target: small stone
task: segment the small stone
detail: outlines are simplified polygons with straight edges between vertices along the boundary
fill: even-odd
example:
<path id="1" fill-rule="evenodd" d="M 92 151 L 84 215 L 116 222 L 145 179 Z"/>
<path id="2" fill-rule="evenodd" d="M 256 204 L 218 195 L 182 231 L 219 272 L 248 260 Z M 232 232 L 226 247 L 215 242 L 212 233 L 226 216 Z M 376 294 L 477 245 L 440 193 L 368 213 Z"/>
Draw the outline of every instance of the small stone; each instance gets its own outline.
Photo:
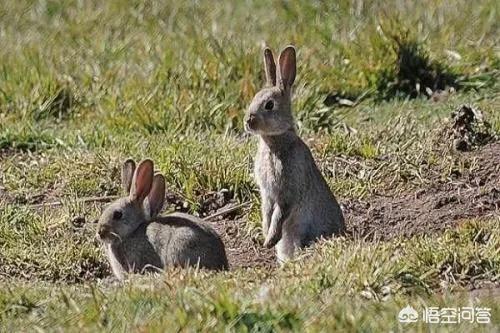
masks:
<path id="1" fill-rule="evenodd" d="M 373 298 L 373 296 L 371 292 L 367 290 L 362 290 L 364 291 L 360 291 L 362 292 L 360 293 L 363 298 L 364 296 L 364 298 L 369 300 Z"/>

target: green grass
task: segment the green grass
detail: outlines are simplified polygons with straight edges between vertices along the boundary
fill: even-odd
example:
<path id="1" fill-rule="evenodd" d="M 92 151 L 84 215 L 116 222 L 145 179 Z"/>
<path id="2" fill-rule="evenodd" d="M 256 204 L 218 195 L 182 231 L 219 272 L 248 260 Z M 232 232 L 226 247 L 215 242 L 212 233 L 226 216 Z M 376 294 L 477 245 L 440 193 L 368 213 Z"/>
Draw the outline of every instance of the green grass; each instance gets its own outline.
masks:
<path id="1" fill-rule="evenodd" d="M 360 331 L 495 330 L 495 326 L 398 326 L 396 313 L 408 303 L 420 308 L 425 305 L 456 306 L 469 303 L 492 307 L 492 317 L 498 326 L 500 308 L 493 298 L 456 292 L 474 285 L 499 284 L 499 218 L 469 221 L 464 227 L 438 235 L 373 243 L 351 240 L 333 240 L 305 252 L 300 260 L 274 272 L 248 269 L 219 274 L 171 271 L 159 277 L 134 277 L 123 288 L 95 282 L 110 273 L 98 244 L 94 239 L 94 224 L 74 225 L 75 216 L 91 221 L 99 216 L 100 204 L 79 204 L 76 198 L 118 194 L 120 162 L 127 157 L 151 157 L 166 177 L 169 189 L 188 202 L 191 213 L 198 213 L 202 195 L 225 188 L 233 192 L 237 201 L 254 203 L 245 217 L 250 234 L 259 235 L 259 197 L 252 175 L 252 163 L 257 141 L 243 133 L 243 113 L 263 82 L 262 47 L 264 41 L 276 51 L 291 42 L 298 48 L 298 70 L 294 98 L 294 109 L 299 131 L 310 145 L 324 175 L 340 201 L 416 190 L 439 180 L 448 181 L 456 170 L 468 171 L 474 166 L 464 165 L 460 155 L 435 143 L 451 112 L 463 104 L 471 104 L 483 112 L 495 135 L 500 133 L 500 94 L 499 3 L 493 0 L 471 1 L 281 1 L 213 2 L 91 1 L 5 1 L 0 5 L 0 249 L 0 331 L 65 330 L 192 330 L 219 331 L 225 328 L 238 331 Z M 437 103 L 427 98 L 426 87 L 432 86 L 440 72 L 457 91 Z M 62 200 L 63 206 L 33 210 L 25 204 Z M 355 102 L 351 108 L 338 103 L 338 98 Z"/>
<path id="2" fill-rule="evenodd" d="M 82 285 L 21 283 L 16 285 L 3 284 L 4 292 L 0 298 L 0 316 L 7 330 L 33 328 L 56 330 L 95 329 L 167 331 L 176 330 L 219 331 L 229 327 L 238 330 L 303 330 L 314 331 L 335 330 L 362 331 L 398 330 L 397 313 L 408 303 L 421 310 L 426 306 L 457 307 L 471 305 L 491 308 L 493 321 L 500 315 L 500 308 L 494 296 L 473 297 L 459 291 L 469 284 L 476 284 L 478 276 L 483 281 L 496 281 L 499 276 L 500 220 L 492 220 L 466 224 L 458 230 L 449 231 L 438 237 L 417 237 L 410 240 L 402 239 L 381 243 L 336 240 L 324 243 L 306 251 L 299 259 L 274 272 L 259 270 L 242 270 L 225 273 L 211 274 L 194 270 L 187 271 L 171 270 L 161 276 L 140 278 L 135 276 L 122 286 L 109 286 L 92 283 Z M 496 326 L 464 324 L 460 328 L 466 331 L 483 328 L 494 332 Z M 425 323 L 408 324 L 410 329 L 425 330 Z M 445 287 L 445 294 L 433 294 L 439 287 Z M 59 267 L 72 271 L 63 261 Z M 67 251 L 72 252 L 75 247 L 68 243 Z"/>

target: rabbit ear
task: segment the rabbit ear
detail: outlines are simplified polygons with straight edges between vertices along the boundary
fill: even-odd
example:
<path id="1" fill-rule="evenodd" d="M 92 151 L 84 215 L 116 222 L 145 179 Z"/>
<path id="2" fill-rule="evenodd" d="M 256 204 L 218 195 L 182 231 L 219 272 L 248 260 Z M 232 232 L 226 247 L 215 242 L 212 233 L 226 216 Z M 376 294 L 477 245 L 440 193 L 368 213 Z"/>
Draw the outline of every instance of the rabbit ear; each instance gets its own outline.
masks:
<path id="1" fill-rule="evenodd" d="M 151 159 L 147 159 L 140 162 L 134 174 L 130 194 L 129 196 L 131 200 L 136 201 L 142 203 L 151 190 L 153 178 L 154 165 Z"/>
<path id="2" fill-rule="evenodd" d="M 279 59 L 279 87 L 283 90 L 289 90 L 293 84 L 295 79 L 296 73 L 296 52 L 294 47 L 290 45 L 285 48 L 281 53 Z"/>
<path id="3" fill-rule="evenodd" d="M 135 161 L 132 159 L 128 159 L 123 163 L 122 168 L 121 176 L 122 188 L 124 192 L 124 193 L 129 194 L 130 192 L 131 187 L 132 183 L 132 180 L 136 166 Z"/>
<path id="4" fill-rule="evenodd" d="M 156 174 L 153 179 L 151 190 L 147 197 L 145 201 L 145 209 L 148 214 L 150 218 L 154 218 L 161 210 L 163 206 L 165 197 L 165 177 L 161 174 Z"/>
<path id="5" fill-rule="evenodd" d="M 275 86 L 276 84 L 276 66 L 272 51 L 270 48 L 266 47 L 264 50 L 264 60 L 265 68 L 266 80 L 266 84 L 269 86 Z"/>

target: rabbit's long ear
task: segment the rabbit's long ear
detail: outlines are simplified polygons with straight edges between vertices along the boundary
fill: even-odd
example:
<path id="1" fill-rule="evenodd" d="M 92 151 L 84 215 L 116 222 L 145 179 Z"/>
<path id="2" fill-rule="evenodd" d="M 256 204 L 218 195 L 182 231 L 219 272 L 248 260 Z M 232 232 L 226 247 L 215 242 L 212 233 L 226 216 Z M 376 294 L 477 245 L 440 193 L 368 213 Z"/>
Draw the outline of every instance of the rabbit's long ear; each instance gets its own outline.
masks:
<path id="1" fill-rule="evenodd" d="M 275 86 L 276 84 L 276 77 L 277 73 L 276 70 L 276 66 L 272 51 L 270 48 L 266 47 L 264 50 L 264 60 L 266 79 L 266 84 L 269 86 Z"/>
<path id="2" fill-rule="evenodd" d="M 290 45 L 285 48 L 281 53 L 279 57 L 279 88 L 285 91 L 290 90 L 294 82 L 296 74 L 296 52 L 294 47 Z"/>
<path id="3" fill-rule="evenodd" d="M 121 176 L 122 188 L 124 192 L 124 193 L 129 194 L 130 192 L 133 177 L 136 166 L 135 161 L 132 159 L 128 159 L 123 163 L 122 167 Z"/>
<path id="4" fill-rule="evenodd" d="M 152 218 L 156 217 L 160 212 L 163 207 L 165 196 L 165 189 L 166 189 L 164 176 L 161 174 L 156 174 L 153 179 L 152 186 L 151 190 L 146 199 L 144 206 L 147 214 L 149 214 L 149 217 Z"/>
<path id="5" fill-rule="evenodd" d="M 146 159 L 140 162 L 135 172 L 133 177 L 132 184 L 129 196 L 131 200 L 136 201 L 142 203 L 147 196 L 151 190 L 154 172 L 154 166 L 153 161 L 149 159 Z"/>

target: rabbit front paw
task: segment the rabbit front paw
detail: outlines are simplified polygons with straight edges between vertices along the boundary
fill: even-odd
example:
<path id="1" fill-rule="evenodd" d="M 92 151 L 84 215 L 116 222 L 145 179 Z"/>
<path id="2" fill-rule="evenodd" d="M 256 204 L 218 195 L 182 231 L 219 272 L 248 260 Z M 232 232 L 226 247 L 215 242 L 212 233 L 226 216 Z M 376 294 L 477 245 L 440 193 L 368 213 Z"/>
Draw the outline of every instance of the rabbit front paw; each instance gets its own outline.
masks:
<path id="1" fill-rule="evenodd" d="M 264 247 L 268 248 L 268 249 L 273 247 L 278 243 L 281 238 L 281 233 L 276 232 L 272 233 L 270 231 L 267 236 L 264 243 Z"/>

